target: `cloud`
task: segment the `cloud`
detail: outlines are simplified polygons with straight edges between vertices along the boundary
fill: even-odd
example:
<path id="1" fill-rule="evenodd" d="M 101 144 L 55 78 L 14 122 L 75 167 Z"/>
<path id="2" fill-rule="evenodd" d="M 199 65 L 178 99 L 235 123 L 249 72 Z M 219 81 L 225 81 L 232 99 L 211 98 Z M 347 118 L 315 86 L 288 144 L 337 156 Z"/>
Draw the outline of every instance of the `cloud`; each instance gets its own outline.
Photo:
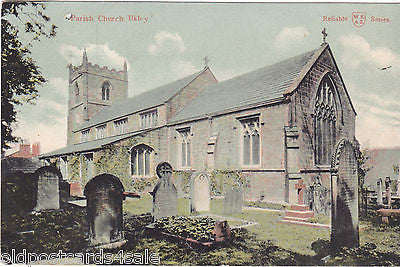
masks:
<path id="1" fill-rule="evenodd" d="M 358 68 L 361 64 L 365 64 L 372 65 L 377 68 L 391 66 L 393 68 L 386 70 L 390 72 L 392 71 L 400 75 L 400 55 L 396 54 L 390 48 L 384 47 L 377 47 L 375 48 L 370 45 L 367 40 L 361 36 L 354 34 L 345 36 L 341 36 L 339 40 L 344 49 L 344 52 L 341 57 L 341 61 L 345 64 L 344 65 L 352 69 Z"/>
<path id="2" fill-rule="evenodd" d="M 66 145 L 67 122 L 68 85 L 68 81 L 60 77 L 50 77 L 47 84 L 44 85 L 40 90 L 40 95 L 33 106 L 28 104 L 22 106 L 18 106 L 17 121 L 14 134 L 24 139 L 28 139 L 31 143 L 36 142 L 41 142 L 41 152 L 44 153 L 60 148 Z"/>
<path id="3" fill-rule="evenodd" d="M 283 28 L 281 32 L 277 35 L 274 41 L 274 48 L 280 51 L 285 52 L 290 49 L 294 46 L 301 46 L 305 41 L 310 34 L 307 29 L 303 26 L 299 26 L 295 27 L 287 27 Z"/>
<path id="4" fill-rule="evenodd" d="M 356 120 L 356 136 L 360 143 L 364 145 L 371 145 L 371 147 L 387 147 L 400 146 L 400 139 L 398 138 L 400 130 L 400 124 L 399 120 L 385 119 L 379 114 L 365 112 L 363 113 L 360 112 Z"/>
<path id="5" fill-rule="evenodd" d="M 148 46 L 148 53 L 153 56 L 156 55 L 160 54 L 161 52 L 168 53 L 183 53 L 186 49 L 185 45 L 181 37 L 178 33 L 172 33 L 165 31 L 159 31 L 154 37 L 154 42 Z"/>
<path id="6" fill-rule="evenodd" d="M 93 44 L 89 43 L 84 46 L 85 47 L 79 48 L 75 46 L 66 44 L 62 44 L 59 49 L 60 54 L 62 55 L 67 62 L 76 66 L 82 64 L 82 59 L 83 49 L 86 48 L 88 58 L 89 62 L 97 64 L 101 66 L 105 66 L 119 70 L 123 69 L 124 61 L 126 59 L 128 69 L 129 71 L 130 65 L 126 58 L 120 55 L 117 51 L 113 50 L 106 44 Z"/>
<path id="7" fill-rule="evenodd" d="M 195 67 L 190 61 L 178 60 L 176 61 L 171 62 L 170 67 L 171 72 L 172 72 L 174 77 L 181 78 L 197 72 L 199 71 L 199 70 L 195 68 Z"/>
<path id="8" fill-rule="evenodd" d="M 67 127 L 66 116 L 62 121 L 55 121 L 54 120 L 52 124 L 32 122 L 28 120 L 21 120 L 18 122 L 18 126 L 15 133 L 16 135 L 29 140 L 31 144 L 35 142 L 40 142 L 41 148 L 41 153 L 46 153 L 65 146 L 66 145 Z M 27 128 L 30 131 L 26 131 Z"/>

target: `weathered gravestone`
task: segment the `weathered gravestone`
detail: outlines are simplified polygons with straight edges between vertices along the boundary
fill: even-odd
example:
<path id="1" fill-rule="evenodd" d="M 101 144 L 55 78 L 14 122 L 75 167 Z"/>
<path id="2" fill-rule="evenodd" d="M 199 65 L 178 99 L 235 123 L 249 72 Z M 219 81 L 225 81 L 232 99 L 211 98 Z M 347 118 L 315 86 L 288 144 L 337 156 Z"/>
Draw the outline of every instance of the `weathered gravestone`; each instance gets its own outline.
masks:
<path id="1" fill-rule="evenodd" d="M 383 205 L 382 187 L 382 181 L 380 177 L 377 181 L 377 204 L 379 205 Z"/>
<path id="2" fill-rule="evenodd" d="M 331 179 L 332 209 L 331 224 L 332 228 L 331 233 L 331 243 L 333 248 L 338 249 L 344 246 L 347 247 L 359 247 L 359 241 L 358 208 L 358 169 L 355 149 L 354 148 L 350 141 L 342 139 L 339 142 L 336 147 L 335 152 L 332 157 Z"/>
<path id="3" fill-rule="evenodd" d="M 156 168 L 156 172 L 159 179 L 153 190 L 152 194 L 153 198 L 153 205 L 152 214 L 155 220 L 157 220 L 163 217 L 172 216 L 177 216 L 177 190 L 175 186 L 171 180 L 172 172 L 172 167 L 168 162 L 163 162 L 158 164 Z"/>
<path id="4" fill-rule="evenodd" d="M 88 181 L 84 189 L 84 194 L 87 199 L 87 205 L 86 205 L 89 230 L 89 242 L 91 246 L 98 246 L 111 243 L 123 245 L 123 226 L 122 207 L 124 187 L 118 178 L 110 174 L 101 174 Z"/>
<path id="5" fill-rule="evenodd" d="M 62 180 L 62 176 L 60 171 L 56 167 L 52 166 L 45 166 L 38 169 L 34 174 L 37 180 L 37 200 L 36 205 L 34 209 L 35 211 L 39 211 L 53 209 L 60 209 L 60 188 Z"/>
<path id="6" fill-rule="evenodd" d="M 207 173 L 202 172 L 200 173 L 196 173 L 192 174 L 191 181 L 191 189 L 190 208 L 190 212 L 195 212 L 210 211 L 210 180 L 207 174 Z"/>
<path id="7" fill-rule="evenodd" d="M 310 209 L 316 214 L 324 214 L 328 215 L 329 213 L 330 206 L 329 193 L 328 189 L 324 187 L 321 183 L 320 178 L 317 176 L 312 178 L 313 182 L 312 183 L 306 190 L 307 199 L 307 203 Z"/>
<path id="8" fill-rule="evenodd" d="M 390 177 L 386 177 L 385 182 L 385 192 L 387 203 L 389 210 L 391 207 L 391 182 Z"/>
<path id="9" fill-rule="evenodd" d="M 224 199 L 224 213 L 228 215 L 231 214 L 238 213 L 242 213 L 243 197 L 243 193 L 241 188 L 230 188 L 226 191 Z"/>

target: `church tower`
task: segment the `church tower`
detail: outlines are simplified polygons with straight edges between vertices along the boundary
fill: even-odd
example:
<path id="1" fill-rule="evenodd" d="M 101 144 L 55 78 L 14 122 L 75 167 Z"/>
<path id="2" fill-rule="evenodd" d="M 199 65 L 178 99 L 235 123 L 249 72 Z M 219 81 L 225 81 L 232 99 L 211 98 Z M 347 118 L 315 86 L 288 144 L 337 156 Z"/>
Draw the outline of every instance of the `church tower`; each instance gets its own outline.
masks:
<path id="1" fill-rule="evenodd" d="M 81 65 L 77 66 L 69 65 L 69 92 L 67 132 L 67 145 L 78 143 L 78 140 L 74 140 L 74 136 L 73 132 L 79 125 L 88 120 L 99 111 L 103 108 L 128 97 L 128 84 L 127 65 L 125 60 L 123 70 L 110 69 L 106 66 L 102 67 L 96 64 L 91 64 L 88 60 L 86 49 L 84 49 Z"/>

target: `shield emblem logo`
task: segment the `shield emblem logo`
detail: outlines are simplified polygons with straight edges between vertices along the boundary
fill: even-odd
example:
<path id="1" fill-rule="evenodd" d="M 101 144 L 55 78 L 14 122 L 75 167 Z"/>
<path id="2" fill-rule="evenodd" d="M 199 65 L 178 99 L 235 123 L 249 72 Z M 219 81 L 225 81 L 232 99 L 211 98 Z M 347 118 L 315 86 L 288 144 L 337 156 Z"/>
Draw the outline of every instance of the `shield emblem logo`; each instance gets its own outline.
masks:
<path id="1" fill-rule="evenodd" d="M 366 12 L 352 12 L 352 21 L 354 25 L 354 26 L 359 27 L 363 26 L 366 22 Z"/>

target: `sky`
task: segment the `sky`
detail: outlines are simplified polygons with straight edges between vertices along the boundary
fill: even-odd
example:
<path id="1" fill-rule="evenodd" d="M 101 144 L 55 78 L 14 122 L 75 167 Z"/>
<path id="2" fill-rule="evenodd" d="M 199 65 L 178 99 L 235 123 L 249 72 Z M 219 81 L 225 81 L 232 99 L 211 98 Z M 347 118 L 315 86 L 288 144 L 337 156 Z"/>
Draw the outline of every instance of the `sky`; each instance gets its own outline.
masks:
<path id="1" fill-rule="evenodd" d="M 168 3 L 152 2 L 47 2 L 46 13 L 58 28 L 56 37 L 35 43 L 31 53 L 48 82 L 39 88 L 40 96 L 34 105 L 25 105 L 18 107 L 18 122 L 15 126 L 15 134 L 32 142 L 40 142 L 42 154 L 66 146 L 67 124 L 68 64 L 79 65 L 82 59 L 82 50 L 86 48 L 89 62 L 122 70 L 125 59 L 128 64 L 129 96 L 133 96 L 201 70 L 204 66 L 203 58 L 207 56 L 210 60 L 209 65 L 217 80 L 221 81 L 320 47 L 322 40 L 321 30 L 325 27 L 328 34 L 327 38 L 349 94 L 357 112 L 356 125 L 356 136 L 363 148 L 400 147 L 400 5 L 396 4 L 288 3 Z M 352 12 L 366 12 L 365 24 L 357 28 L 352 21 Z M 123 21 L 104 21 L 104 17 L 123 18 Z M 143 18 L 129 21 L 129 15 Z M 91 21 L 75 21 L 76 17 L 81 17 Z"/>

